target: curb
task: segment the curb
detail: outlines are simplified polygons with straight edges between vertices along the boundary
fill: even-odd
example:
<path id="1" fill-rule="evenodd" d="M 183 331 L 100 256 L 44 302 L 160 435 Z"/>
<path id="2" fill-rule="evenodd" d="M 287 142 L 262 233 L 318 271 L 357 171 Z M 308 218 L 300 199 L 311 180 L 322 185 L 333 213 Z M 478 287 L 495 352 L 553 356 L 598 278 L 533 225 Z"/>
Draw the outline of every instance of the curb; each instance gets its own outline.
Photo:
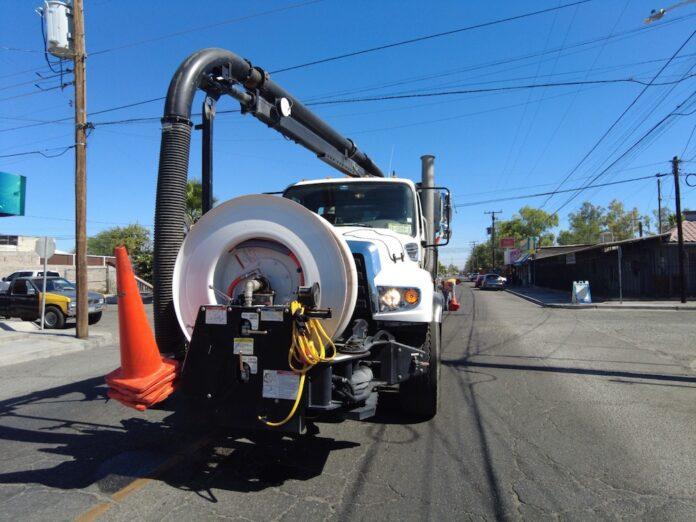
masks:
<path id="1" fill-rule="evenodd" d="M 112 334 L 108 332 L 92 333 L 89 338 L 84 340 L 69 336 L 57 334 L 27 333 L 21 337 L 15 337 L 11 340 L 0 344 L 0 367 L 8 366 L 50 357 L 89 350 L 112 344 L 114 339 Z"/>
<path id="2" fill-rule="evenodd" d="M 519 292 L 506 288 L 505 291 L 539 306 L 545 308 L 568 309 L 600 309 L 623 310 L 656 310 L 661 311 L 665 310 L 670 311 L 696 311 L 696 305 L 686 305 L 682 304 L 674 305 L 663 304 L 657 305 L 627 304 L 583 304 L 561 303 L 546 303 L 540 300 Z"/>

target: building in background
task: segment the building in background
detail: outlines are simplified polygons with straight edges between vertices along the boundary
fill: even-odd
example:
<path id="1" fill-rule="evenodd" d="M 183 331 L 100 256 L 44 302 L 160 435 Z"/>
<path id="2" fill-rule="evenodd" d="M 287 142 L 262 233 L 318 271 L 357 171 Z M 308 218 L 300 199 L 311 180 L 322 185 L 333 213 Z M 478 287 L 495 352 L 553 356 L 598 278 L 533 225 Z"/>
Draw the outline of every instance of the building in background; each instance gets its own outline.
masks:
<path id="1" fill-rule="evenodd" d="M 535 254 L 524 260 L 520 269 L 524 274 L 524 281 L 538 286 L 571 292 L 573 281 L 588 281 L 593 295 L 606 298 L 619 298 L 619 250 L 621 254 L 621 280 L 623 297 L 637 299 L 676 298 L 680 295 L 679 281 L 677 232 L 675 228 L 663 234 L 598 244 L 540 248 Z M 688 296 L 696 296 L 696 212 L 684 212 L 683 230 L 686 253 L 685 265 Z"/>

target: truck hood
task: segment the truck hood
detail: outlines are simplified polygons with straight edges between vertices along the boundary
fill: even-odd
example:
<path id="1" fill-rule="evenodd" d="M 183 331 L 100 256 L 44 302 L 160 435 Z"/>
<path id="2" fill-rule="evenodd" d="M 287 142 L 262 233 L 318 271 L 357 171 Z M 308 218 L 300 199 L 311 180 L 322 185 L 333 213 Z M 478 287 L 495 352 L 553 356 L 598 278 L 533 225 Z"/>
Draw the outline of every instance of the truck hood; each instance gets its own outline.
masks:
<path id="1" fill-rule="evenodd" d="M 408 262 L 412 262 L 407 251 L 416 249 L 418 252 L 420 248 L 416 238 L 406 234 L 402 234 L 385 228 L 375 228 L 348 226 L 335 226 L 336 231 L 350 244 L 351 240 L 369 241 L 377 247 L 380 253 L 380 257 L 393 262 L 395 259 L 401 262 L 403 254 L 403 261 Z"/>
<path id="2" fill-rule="evenodd" d="M 76 299 L 76 290 L 65 290 L 63 291 L 54 291 L 46 292 L 53 294 L 62 296 L 67 297 L 71 299 Z M 104 297 L 102 294 L 92 291 L 88 291 L 88 300 L 92 301 L 93 300 L 97 300 Z"/>

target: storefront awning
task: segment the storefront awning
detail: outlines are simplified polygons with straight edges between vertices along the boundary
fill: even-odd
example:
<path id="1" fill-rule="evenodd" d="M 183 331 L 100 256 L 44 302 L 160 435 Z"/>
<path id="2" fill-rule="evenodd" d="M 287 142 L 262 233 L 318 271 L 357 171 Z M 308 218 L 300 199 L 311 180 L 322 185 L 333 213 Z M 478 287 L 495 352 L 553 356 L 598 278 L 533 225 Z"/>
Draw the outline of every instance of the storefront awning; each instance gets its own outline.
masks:
<path id="1" fill-rule="evenodd" d="M 521 266 L 530 258 L 530 254 L 528 253 L 524 253 L 526 254 L 523 254 L 515 261 L 514 266 Z"/>

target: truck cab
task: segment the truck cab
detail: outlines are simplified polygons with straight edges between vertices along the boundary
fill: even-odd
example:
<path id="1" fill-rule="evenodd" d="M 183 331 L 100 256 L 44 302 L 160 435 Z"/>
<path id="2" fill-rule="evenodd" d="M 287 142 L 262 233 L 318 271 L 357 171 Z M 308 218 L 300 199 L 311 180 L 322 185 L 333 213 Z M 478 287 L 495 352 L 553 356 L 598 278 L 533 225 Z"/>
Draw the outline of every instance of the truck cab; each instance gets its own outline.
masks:
<path id="1" fill-rule="evenodd" d="M 434 194 L 406 178 L 338 178 L 298 182 L 286 188 L 282 196 L 300 204 L 328 221 L 346 241 L 354 257 L 358 271 L 358 280 L 366 283 L 358 289 L 359 296 L 354 315 L 374 321 L 376 328 L 384 322 L 397 323 L 392 329 L 400 323 L 419 323 L 427 326 L 432 321 L 441 322 L 443 305 L 440 293 L 434 290 L 436 247 L 447 244 L 449 236 L 449 192 L 445 190 Z M 434 196 L 436 201 L 434 240 L 430 240 L 428 223 L 423 211 L 422 198 Z"/>

